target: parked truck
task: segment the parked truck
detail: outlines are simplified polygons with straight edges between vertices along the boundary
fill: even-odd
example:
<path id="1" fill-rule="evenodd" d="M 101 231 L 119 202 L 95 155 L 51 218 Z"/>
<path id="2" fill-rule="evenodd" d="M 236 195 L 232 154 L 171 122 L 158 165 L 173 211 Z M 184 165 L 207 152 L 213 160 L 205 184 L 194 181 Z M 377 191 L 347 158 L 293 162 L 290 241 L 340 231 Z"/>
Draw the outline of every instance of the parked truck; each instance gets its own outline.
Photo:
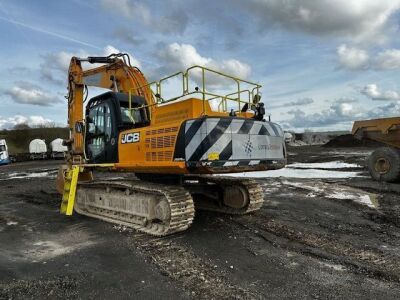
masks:
<path id="1" fill-rule="evenodd" d="M 59 159 L 58 158 L 64 159 L 68 150 L 67 146 L 63 145 L 63 139 L 59 138 L 57 138 L 50 143 L 51 157 L 51 158 L 55 159 Z"/>
<path id="2" fill-rule="evenodd" d="M 376 180 L 390 182 L 400 181 L 400 117 L 395 117 L 391 118 L 387 118 L 367 120 L 357 121 L 353 124 L 352 134 L 357 138 L 362 140 L 367 139 L 377 141 L 381 143 L 382 147 L 376 149 L 367 159 L 367 165 L 370 175 Z"/>
<path id="3" fill-rule="evenodd" d="M 47 147 L 45 141 L 40 139 L 35 139 L 30 142 L 29 147 L 30 159 L 34 160 L 37 159 L 46 159 L 47 157 Z"/>
<path id="4" fill-rule="evenodd" d="M 9 156 L 7 144 L 5 139 L 0 139 L 0 165 L 10 164 L 10 158 Z"/>

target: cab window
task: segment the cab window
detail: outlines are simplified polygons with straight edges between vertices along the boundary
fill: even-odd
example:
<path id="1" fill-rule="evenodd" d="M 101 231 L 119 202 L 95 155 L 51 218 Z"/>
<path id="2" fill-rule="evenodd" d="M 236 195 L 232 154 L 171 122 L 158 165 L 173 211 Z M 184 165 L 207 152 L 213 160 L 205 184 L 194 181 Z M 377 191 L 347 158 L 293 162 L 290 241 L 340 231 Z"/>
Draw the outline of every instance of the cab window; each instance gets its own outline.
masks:
<path id="1" fill-rule="evenodd" d="M 107 144 L 110 140 L 112 135 L 112 118 L 110 108 L 108 104 L 103 104 L 98 106 L 91 109 L 89 113 L 87 136 L 86 134 L 87 142 L 88 154 L 90 158 L 100 155 L 104 150 L 106 142 Z"/>

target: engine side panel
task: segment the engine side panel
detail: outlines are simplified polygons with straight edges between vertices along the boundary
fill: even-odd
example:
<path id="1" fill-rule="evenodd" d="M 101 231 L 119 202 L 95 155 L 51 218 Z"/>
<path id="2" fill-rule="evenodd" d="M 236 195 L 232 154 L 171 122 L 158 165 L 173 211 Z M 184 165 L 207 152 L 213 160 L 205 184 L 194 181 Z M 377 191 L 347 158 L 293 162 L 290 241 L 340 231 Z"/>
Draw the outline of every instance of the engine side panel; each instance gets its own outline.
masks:
<path id="1" fill-rule="evenodd" d="M 205 118 L 187 121 L 185 124 L 185 132 L 184 136 L 185 144 L 185 159 L 189 168 L 194 169 L 198 168 L 204 170 L 204 166 L 210 173 L 223 171 L 223 167 L 226 167 L 226 171 L 233 172 L 247 170 L 262 170 L 281 167 L 285 164 L 286 152 L 284 141 L 283 132 L 279 125 L 271 122 L 256 121 L 252 119 L 230 118 L 219 118 Z"/>
<path id="2" fill-rule="evenodd" d="M 201 102 L 195 99 L 190 99 L 180 103 L 160 107 L 154 118 L 156 125 L 122 131 L 119 136 L 118 143 L 119 161 L 116 165 L 116 169 L 128 169 L 135 172 L 152 173 L 187 174 L 219 173 L 275 169 L 283 167 L 286 162 L 286 152 L 282 129 L 275 123 L 255 120 L 251 118 L 246 118 L 222 116 L 208 116 L 197 118 L 196 113 Z M 173 106 L 176 106 L 175 110 L 171 110 Z"/>

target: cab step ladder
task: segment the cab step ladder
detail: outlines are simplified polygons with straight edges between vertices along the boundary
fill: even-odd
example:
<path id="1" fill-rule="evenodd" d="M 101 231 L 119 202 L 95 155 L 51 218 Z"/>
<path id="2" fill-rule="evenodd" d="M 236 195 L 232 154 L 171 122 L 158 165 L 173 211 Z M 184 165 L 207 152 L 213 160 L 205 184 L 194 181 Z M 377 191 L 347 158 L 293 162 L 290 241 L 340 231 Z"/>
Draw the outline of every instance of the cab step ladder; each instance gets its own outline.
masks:
<path id="1" fill-rule="evenodd" d="M 75 199 L 79 173 L 80 171 L 80 167 L 78 166 L 73 166 L 72 169 L 68 169 L 66 172 L 65 176 L 64 189 L 63 196 L 60 209 L 60 213 L 70 216 L 72 216 Z"/>

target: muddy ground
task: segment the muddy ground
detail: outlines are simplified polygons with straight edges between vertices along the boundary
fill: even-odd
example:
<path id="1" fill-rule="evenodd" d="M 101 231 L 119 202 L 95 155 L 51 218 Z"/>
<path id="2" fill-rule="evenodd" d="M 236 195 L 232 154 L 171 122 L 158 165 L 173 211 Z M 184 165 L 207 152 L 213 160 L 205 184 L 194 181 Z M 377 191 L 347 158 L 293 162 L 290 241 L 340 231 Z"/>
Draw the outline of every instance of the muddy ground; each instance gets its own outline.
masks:
<path id="1" fill-rule="evenodd" d="M 369 177 L 357 177 L 349 179 L 281 178 L 257 179 L 265 190 L 265 203 L 261 210 L 254 214 L 242 216 L 231 216 L 215 213 L 197 212 L 192 228 L 183 233 L 164 238 L 149 237 L 127 229 L 75 214 L 69 218 L 58 213 L 60 198 L 53 185 L 58 162 L 54 161 L 20 163 L 0 168 L 0 299 L 77 298 L 108 299 L 112 298 L 217 299 L 308 299 L 312 298 L 347 299 L 398 299 L 400 295 L 400 185 L 373 182 Z M 289 162 L 313 162 L 339 161 L 361 164 L 372 149 L 362 148 L 339 149 L 315 147 L 299 147 L 289 149 Z M 362 167 L 353 167 L 352 171 L 368 176 Z"/>

